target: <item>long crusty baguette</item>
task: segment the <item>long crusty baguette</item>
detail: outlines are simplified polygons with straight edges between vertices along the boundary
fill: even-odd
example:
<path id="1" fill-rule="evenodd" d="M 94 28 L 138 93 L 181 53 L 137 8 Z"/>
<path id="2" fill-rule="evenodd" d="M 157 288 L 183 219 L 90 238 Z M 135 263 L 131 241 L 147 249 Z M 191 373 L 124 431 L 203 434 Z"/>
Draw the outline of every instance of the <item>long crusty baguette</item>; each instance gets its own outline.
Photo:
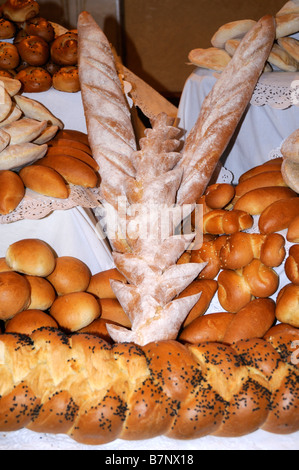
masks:
<path id="1" fill-rule="evenodd" d="M 232 137 L 243 114 L 250 100 L 259 77 L 262 72 L 275 38 L 275 19 L 268 15 L 259 20 L 255 26 L 248 32 L 241 42 L 234 56 L 203 103 L 197 122 L 189 134 L 186 140 L 182 158 L 178 165 L 184 172 L 182 184 L 179 190 L 177 199 L 179 203 L 194 203 L 204 191 L 213 173 L 220 158 Z"/>
<path id="2" fill-rule="evenodd" d="M 5 334 L 0 337 L 1 352 L 0 431 L 7 432 L 25 428 L 39 432 L 67 434 L 77 442 L 93 445 L 108 443 L 116 439 L 133 440 L 148 439 L 160 435 L 178 439 L 190 439 L 210 435 L 225 437 L 235 437 L 248 434 L 259 429 L 274 433 L 288 434 L 299 430 L 299 415 L 298 370 L 285 354 L 280 355 L 281 341 L 277 338 L 275 342 L 277 350 L 265 339 L 241 340 L 230 346 L 223 343 L 211 343 L 185 346 L 175 341 L 154 342 L 142 347 L 132 344 L 109 344 L 93 335 L 77 334 L 68 337 L 54 328 L 42 328 L 27 336 L 15 334 Z"/>

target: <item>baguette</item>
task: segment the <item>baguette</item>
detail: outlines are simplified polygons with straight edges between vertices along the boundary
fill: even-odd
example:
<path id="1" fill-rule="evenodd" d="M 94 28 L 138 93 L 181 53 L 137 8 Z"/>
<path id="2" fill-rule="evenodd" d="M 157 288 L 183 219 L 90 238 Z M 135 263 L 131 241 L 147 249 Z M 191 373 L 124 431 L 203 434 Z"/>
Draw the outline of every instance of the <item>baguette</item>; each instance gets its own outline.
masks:
<path id="1" fill-rule="evenodd" d="M 177 198 L 178 204 L 193 203 L 202 195 L 208 184 L 220 158 L 232 137 L 243 114 L 251 98 L 254 89 L 268 57 L 275 38 L 275 22 L 273 17 L 267 15 L 259 20 L 243 38 L 236 52 L 203 103 L 198 120 L 186 139 L 185 146 L 182 152 L 182 158 L 178 164 L 184 171 L 183 180 Z"/>
<path id="2" fill-rule="evenodd" d="M 52 328 L 42 328 L 27 336 L 16 334 L 4 334 L 0 336 L 2 372 L 0 406 L 0 432 L 8 432 L 26 428 L 36 432 L 66 434 L 75 441 L 89 445 L 101 445 L 119 439 L 127 440 L 148 439 L 161 435 L 175 439 L 194 439 L 209 435 L 221 437 L 234 437 L 243 436 L 259 429 L 275 434 L 286 434 L 298 431 L 299 427 L 298 404 L 298 372 L 296 367 L 285 360 L 272 344 L 264 339 L 241 340 L 231 345 L 213 342 L 187 346 L 175 341 L 154 342 L 142 347 L 134 344 L 109 344 L 95 335 L 81 333 L 68 336 Z"/>

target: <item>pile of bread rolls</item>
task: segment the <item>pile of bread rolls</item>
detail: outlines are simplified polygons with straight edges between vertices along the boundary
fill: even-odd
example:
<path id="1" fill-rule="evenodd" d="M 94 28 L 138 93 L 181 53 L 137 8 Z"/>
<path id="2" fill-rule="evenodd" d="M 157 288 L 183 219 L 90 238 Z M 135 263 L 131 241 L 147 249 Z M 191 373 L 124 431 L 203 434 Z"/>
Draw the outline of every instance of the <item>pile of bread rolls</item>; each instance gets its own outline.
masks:
<path id="1" fill-rule="evenodd" d="M 62 199 L 67 199 L 70 194 L 70 186 L 74 185 L 86 188 L 93 188 L 97 187 L 99 180 L 98 172 L 99 168 L 91 153 L 86 133 L 64 128 L 64 124 L 39 102 L 18 94 L 21 86 L 19 80 L 2 77 L 3 86 L 0 90 L 5 94 L 5 104 L 1 107 L 2 117 L 0 124 L 0 215 L 7 215 L 16 210 L 25 197 L 27 189 L 46 197 Z"/>
<path id="2" fill-rule="evenodd" d="M 266 64 L 264 71 L 270 72 L 275 68 L 282 71 L 295 72 L 299 70 L 299 40 L 291 37 L 299 32 L 299 4 L 297 0 L 289 0 L 277 13 L 275 17 L 276 23 L 276 38 Z M 197 48 L 190 51 L 188 57 L 189 61 L 196 66 L 221 72 L 225 69 L 239 45 L 242 38 L 257 22 L 250 19 L 243 19 L 224 24 L 217 30 L 211 39 L 211 47 L 205 48 Z"/>
<path id="3" fill-rule="evenodd" d="M 30 93 L 48 91 L 52 86 L 59 91 L 72 93 L 80 91 L 77 63 L 78 37 L 76 30 L 67 30 L 55 24 L 40 16 L 40 8 L 38 2 L 31 0 L 8 0 L 1 6 L 0 29 L 0 75 L 18 79 L 22 84 L 23 91 Z"/>

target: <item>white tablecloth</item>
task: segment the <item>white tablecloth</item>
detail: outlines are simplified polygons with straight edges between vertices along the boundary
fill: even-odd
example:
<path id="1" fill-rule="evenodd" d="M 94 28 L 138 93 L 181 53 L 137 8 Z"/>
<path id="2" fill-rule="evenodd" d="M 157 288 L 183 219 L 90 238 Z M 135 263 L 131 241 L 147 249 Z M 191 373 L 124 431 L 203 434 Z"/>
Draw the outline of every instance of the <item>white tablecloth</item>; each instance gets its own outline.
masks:
<path id="1" fill-rule="evenodd" d="M 233 183 L 237 183 L 240 175 L 251 168 L 260 164 L 269 159 L 269 155 L 272 151 L 281 146 L 282 141 L 288 137 L 292 132 L 299 128 L 299 107 L 294 105 L 284 109 L 275 108 L 272 104 L 260 106 L 249 104 L 246 112 L 228 147 L 221 158 L 222 164 L 233 173 L 234 177 Z M 211 90 L 217 79 L 215 72 L 203 69 L 197 68 L 191 74 L 185 83 L 178 111 L 179 126 L 184 132 L 185 139 L 196 122 L 203 100 Z M 275 87 L 284 93 L 283 83 L 287 86 L 299 78 L 299 74 L 291 74 L 284 72 L 271 72 L 263 74 L 260 80 L 263 87 L 268 85 L 275 93 Z"/>

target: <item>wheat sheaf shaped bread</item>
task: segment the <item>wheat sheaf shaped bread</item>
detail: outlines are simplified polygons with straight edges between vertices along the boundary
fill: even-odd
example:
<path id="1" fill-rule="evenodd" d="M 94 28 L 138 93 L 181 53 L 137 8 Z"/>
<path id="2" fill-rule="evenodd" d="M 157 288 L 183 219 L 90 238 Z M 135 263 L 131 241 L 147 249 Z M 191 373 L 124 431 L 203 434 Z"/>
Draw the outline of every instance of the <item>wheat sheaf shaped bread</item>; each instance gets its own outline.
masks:
<path id="1" fill-rule="evenodd" d="M 299 417 L 298 370 L 281 351 L 283 331 L 267 340 L 259 339 L 240 340 L 231 345 L 212 342 L 195 345 L 183 345 L 176 341 L 157 341 L 141 347 L 131 343 L 112 345 L 93 335 L 81 333 L 67 336 L 55 328 L 41 328 L 29 335 L 5 334 L 0 337 L 1 348 L 0 431 L 8 432 L 26 428 L 36 432 L 65 434 L 77 442 L 90 445 L 102 445 L 118 439 L 127 440 L 147 439 L 162 435 L 175 439 L 193 439 L 211 435 L 221 437 L 235 437 L 247 435 L 259 429 L 276 434 L 288 434 L 299 430 Z"/>
<path id="2" fill-rule="evenodd" d="M 268 15 L 259 20 L 243 38 L 236 52 L 226 68 L 203 103 L 197 122 L 187 137 L 179 165 L 184 171 L 183 181 L 178 193 L 177 199 L 180 204 L 194 202 L 202 195 L 212 175 L 220 158 L 228 144 L 250 100 L 259 77 L 262 72 L 274 42 L 275 36 L 275 19 Z"/>
<path id="3" fill-rule="evenodd" d="M 123 185 L 128 175 L 132 175 L 132 166 L 130 162 L 130 156 L 136 149 L 136 142 L 129 109 L 117 71 L 114 56 L 106 36 L 88 12 L 82 12 L 78 19 L 78 63 L 83 105 L 85 113 L 90 145 L 94 157 L 101 169 L 101 175 L 104 198 L 110 191 L 110 187 L 115 193 L 110 202 L 115 204 L 118 196 L 122 194 Z"/>

